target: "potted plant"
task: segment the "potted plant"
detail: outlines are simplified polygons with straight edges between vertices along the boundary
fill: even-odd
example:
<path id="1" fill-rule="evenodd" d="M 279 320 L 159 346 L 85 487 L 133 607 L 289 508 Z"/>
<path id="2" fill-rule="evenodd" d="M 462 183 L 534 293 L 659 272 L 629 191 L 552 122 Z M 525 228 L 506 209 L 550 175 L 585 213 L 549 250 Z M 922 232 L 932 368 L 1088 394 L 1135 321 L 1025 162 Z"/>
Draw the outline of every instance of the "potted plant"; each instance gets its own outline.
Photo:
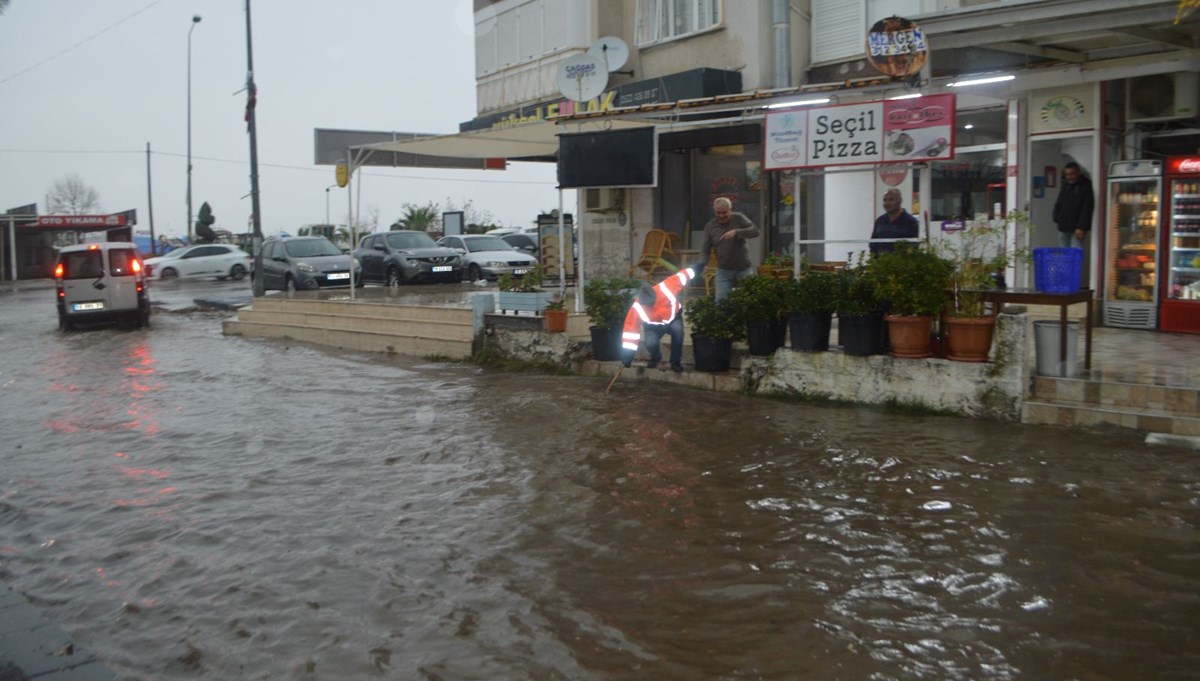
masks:
<path id="1" fill-rule="evenodd" d="M 741 315 L 746 320 L 749 354 L 761 356 L 769 355 L 783 345 L 786 335 L 786 322 L 787 304 L 786 300 L 787 282 L 783 280 L 759 275 L 745 277 L 730 294 L 729 299 Z"/>
<path id="2" fill-rule="evenodd" d="M 837 278 L 833 272 L 807 271 L 799 279 L 786 281 L 785 298 L 792 349 L 813 352 L 828 350 L 832 318 L 836 305 Z"/>
<path id="3" fill-rule="evenodd" d="M 1027 222 L 1025 214 L 1013 211 L 1002 220 L 972 223 L 964 229 L 945 236 L 939 243 L 939 252 L 952 266 L 952 303 L 946 311 L 945 327 L 947 358 L 959 361 L 984 362 L 988 357 L 994 330 L 995 316 L 986 313 L 983 299 L 986 291 L 1003 285 L 1005 270 L 1019 260 L 1029 261 L 1029 250 L 1022 248 L 1011 248 L 1005 242 L 1010 224 Z"/>
<path id="4" fill-rule="evenodd" d="M 628 277 L 613 277 L 588 280 L 584 288 L 584 305 L 591 325 L 592 347 L 594 358 L 599 361 L 614 361 L 620 359 L 620 336 L 625 316 L 642 281 Z"/>
<path id="5" fill-rule="evenodd" d="M 497 285 L 499 289 L 497 307 L 503 312 L 511 310 L 517 313 L 524 311 L 530 311 L 538 314 L 543 309 L 553 296 L 553 292 L 541 290 L 542 274 L 540 265 L 536 265 L 521 276 L 515 276 L 510 273 L 502 274 L 498 279 Z"/>
<path id="6" fill-rule="evenodd" d="M 730 368 L 732 357 L 732 343 L 745 337 L 746 326 L 745 321 L 732 303 L 728 300 L 717 303 L 713 297 L 704 296 L 690 301 L 685 305 L 685 319 L 692 329 L 692 343 L 696 371 L 714 372 L 726 371 Z"/>
<path id="7" fill-rule="evenodd" d="M 545 317 L 545 326 L 547 331 L 553 333 L 562 333 L 566 331 L 568 316 L 568 312 L 565 306 L 565 302 L 559 294 L 555 293 L 544 309 Z"/>
<path id="8" fill-rule="evenodd" d="M 871 279 L 867 276 L 862 254 L 848 266 L 835 272 L 835 294 L 834 299 L 838 321 L 839 340 L 845 354 L 863 356 L 882 353 L 883 349 L 882 335 L 883 313 Z"/>
<path id="9" fill-rule="evenodd" d="M 886 320 L 892 349 L 891 354 L 897 357 L 922 358 L 931 356 L 930 342 L 933 317 L 939 314 L 949 299 L 952 282 L 953 267 L 950 262 L 942 258 L 933 249 L 901 244 L 893 251 L 873 255 L 867 266 L 869 276 L 879 297 L 887 306 Z"/>
<path id="10" fill-rule="evenodd" d="M 762 276 L 772 277 L 782 279 L 791 279 L 794 263 L 792 255 L 784 251 L 775 252 L 769 253 L 762 263 L 757 269 L 758 274 Z"/>

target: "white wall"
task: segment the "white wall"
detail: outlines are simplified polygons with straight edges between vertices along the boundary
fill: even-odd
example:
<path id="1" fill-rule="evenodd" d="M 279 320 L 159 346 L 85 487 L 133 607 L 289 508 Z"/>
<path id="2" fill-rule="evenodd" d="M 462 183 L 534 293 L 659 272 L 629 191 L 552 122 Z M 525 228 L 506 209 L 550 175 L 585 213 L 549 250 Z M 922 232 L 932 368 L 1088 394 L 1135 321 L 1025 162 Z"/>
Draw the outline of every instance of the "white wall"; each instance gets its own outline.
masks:
<path id="1" fill-rule="evenodd" d="M 824 226 L 827 240 L 857 239 L 862 242 L 850 244 L 831 244 L 825 248 L 826 259 L 833 261 L 847 260 L 847 253 L 867 250 L 867 242 L 872 232 L 875 217 L 882 211 L 881 202 L 882 190 L 879 198 L 875 198 L 876 188 L 876 176 L 871 167 L 859 172 L 829 173 L 825 178 L 825 203 Z"/>

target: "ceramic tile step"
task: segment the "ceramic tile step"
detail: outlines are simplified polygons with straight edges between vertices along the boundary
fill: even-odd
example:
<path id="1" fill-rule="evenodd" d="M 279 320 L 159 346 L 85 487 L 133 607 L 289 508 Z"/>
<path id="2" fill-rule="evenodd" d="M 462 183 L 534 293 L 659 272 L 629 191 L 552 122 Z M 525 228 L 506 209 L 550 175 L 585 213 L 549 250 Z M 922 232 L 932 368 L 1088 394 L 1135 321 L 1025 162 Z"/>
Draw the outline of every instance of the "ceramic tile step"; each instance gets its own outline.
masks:
<path id="1" fill-rule="evenodd" d="M 1058 425 L 1075 427 L 1112 426 L 1133 429 L 1149 433 L 1160 433 L 1191 437 L 1200 437 L 1200 417 L 1193 413 L 1185 414 L 1149 409 L 1097 405 L 1072 401 L 1037 399 L 1027 399 L 1022 406 L 1021 423 L 1043 425 Z"/>
<path id="2" fill-rule="evenodd" d="M 1200 414 L 1200 387 L 1171 386 L 1043 377 L 1034 377 L 1031 396 L 1035 399 L 1121 409 L 1127 408 L 1165 412 L 1185 416 L 1194 416 Z"/>
<path id="3" fill-rule="evenodd" d="M 270 339 L 289 339 L 355 351 L 399 354 L 420 357 L 439 357 L 466 358 L 472 354 L 472 342 L 433 337 L 401 336 L 395 334 L 324 328 L 310 325 L 264 324 L 241 320 L 225 320 L 223 324 L 223 334 Z"/>

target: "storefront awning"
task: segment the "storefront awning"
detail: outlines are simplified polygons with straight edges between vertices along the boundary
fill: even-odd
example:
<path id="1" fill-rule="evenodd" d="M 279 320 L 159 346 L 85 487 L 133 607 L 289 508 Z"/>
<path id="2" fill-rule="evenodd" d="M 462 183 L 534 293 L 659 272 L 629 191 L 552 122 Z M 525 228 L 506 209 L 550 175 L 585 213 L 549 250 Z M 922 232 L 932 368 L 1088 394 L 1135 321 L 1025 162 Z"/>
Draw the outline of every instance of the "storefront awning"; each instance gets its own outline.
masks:
<path id="1" fill-rule="evenodd" d="M 513 160 L 553 161 L 558 151 L 558 135 L 577 132 L 591 132 L 645 126 L 644 122 L 624 120 L 605 120 L 599 121 L 574 122 L 561 125 L 552 122 L 542 121 L 521 125 L 470 131 L 453 134 L 417 137 L 357 146 L 356 149 L 440 157 L 451 157 L 475 159 L 503 158 Z"/>

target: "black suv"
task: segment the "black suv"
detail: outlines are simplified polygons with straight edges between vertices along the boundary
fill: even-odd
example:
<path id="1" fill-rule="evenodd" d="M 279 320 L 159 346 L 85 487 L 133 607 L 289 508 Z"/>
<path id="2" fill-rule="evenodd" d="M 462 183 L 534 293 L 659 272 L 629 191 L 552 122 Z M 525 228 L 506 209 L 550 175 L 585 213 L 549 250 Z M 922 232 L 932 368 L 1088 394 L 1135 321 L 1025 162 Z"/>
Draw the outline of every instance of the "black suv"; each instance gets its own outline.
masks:
<path id="1" fill-rule="evenodd" d="M 395 230 L 390 232 L 368 235 L 362 239 L 353 255 L 362 263 L 362 277 L 365 282 L 382 283 L 388 286 L 397 286 L 401 284 L 433 281 L 456 282 L 462 280 L 462 263 L 459 254 L 451 249 L 438 246 L 426 232 L 406 230 Z"/>

